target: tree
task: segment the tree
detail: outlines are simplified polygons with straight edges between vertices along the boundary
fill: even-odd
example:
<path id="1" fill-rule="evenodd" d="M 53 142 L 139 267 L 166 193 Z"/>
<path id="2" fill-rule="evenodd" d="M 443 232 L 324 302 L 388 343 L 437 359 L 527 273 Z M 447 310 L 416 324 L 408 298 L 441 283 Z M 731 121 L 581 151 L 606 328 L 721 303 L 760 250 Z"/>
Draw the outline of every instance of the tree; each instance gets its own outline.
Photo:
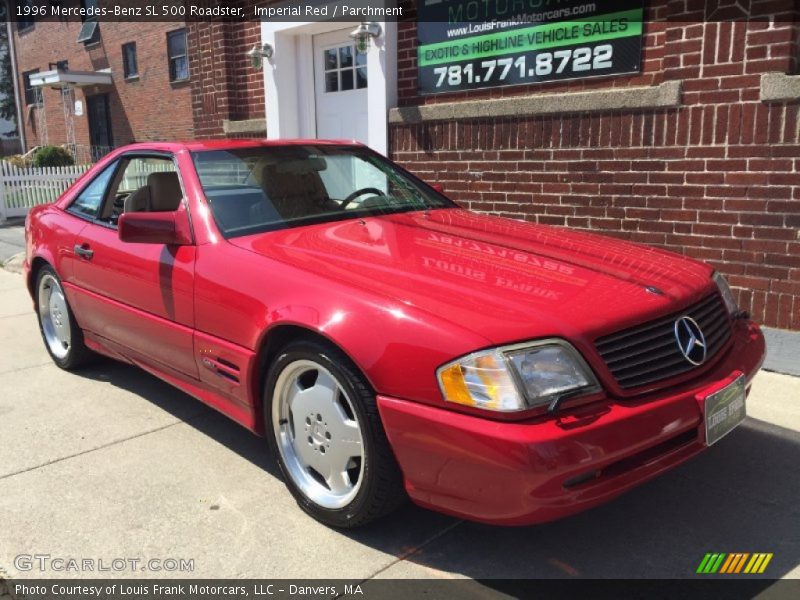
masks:
<path id="1" fill-rule="evenodd" d="M 0 119 L 4 119 L 13 125 L 13 129 L 6 132 L 5 137 L 18 137 L 18 132 L 17 113 L 16 108 L 14 84 L 7 28 L 5 22 L 0 22 Z"/>

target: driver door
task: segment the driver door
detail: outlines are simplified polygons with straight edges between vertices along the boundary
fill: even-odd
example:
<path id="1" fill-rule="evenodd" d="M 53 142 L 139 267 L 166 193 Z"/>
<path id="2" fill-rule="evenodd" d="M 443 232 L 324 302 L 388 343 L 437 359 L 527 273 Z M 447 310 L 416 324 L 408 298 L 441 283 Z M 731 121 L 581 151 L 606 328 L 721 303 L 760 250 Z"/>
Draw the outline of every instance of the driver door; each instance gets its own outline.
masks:
<path id="1" fill-rule="evenodd" d="M 165 367 L 195 378 L 199 376 L 193 354 L 193 333 L 194 319 L 193 296 L 195 247 L 121 242 L 116 225 L 119 216 L 123 211 L 187 210 L 176 164 L 170 155 L 159 154 L 131 155 L 122 155 L 115 174 L 105 193 L 104 202 L 98 215 L 76 237 L 74 280 L 79 292 L 80 314 L 83 318 L 82 327 L 102 338 L 119 345 L 118 351 L 133 359 L 161 370 Z"/>

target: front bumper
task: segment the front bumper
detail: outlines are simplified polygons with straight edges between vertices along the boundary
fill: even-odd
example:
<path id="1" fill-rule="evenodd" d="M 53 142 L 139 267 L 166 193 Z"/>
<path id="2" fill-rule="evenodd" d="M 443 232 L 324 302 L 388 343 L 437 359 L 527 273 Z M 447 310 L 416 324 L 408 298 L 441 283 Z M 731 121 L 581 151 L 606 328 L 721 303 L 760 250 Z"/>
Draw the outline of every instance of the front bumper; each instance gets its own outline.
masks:
<path id="1" fill-rule="evenodd" d="M 561 518 L 603 503 L 696 455 L 705 448 L 702 399 L 744 373 L 748 386 L 761 365 L 765 354 L 764 338 L 758 326 L 745 320 L 734 323 L 733 343 L 715 367 L 689 383 L 627 401 L 611 399 L 533 422 L 500 422 L 379 395 L 378 404 L 383 424 L 404 475 L 407 492 L 417 504 L 467 519 L 506 525 L 534 524 Z"/>

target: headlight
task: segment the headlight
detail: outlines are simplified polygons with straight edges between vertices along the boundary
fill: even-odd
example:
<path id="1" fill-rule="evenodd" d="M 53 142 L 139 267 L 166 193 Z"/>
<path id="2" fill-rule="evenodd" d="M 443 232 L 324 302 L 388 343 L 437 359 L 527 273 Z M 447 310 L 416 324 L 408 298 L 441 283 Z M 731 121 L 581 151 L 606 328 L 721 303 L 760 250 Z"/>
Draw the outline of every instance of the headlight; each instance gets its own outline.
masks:
<path id="1" fill-rule="evenodd" d="M 721 294 L 725 305 L 730 315 L 734 315 L 739 310 L 737 302 L 725 278 L 721 273 L 715 272 L 712 278 Z"/>
<path id="2" fill-rule="evenodd" d="M 593 373 L 578 352 L 569 344 L 561 340 L 552 339 L 534 343 L 502 347 L 474 353 L 447 364 L 437 370 L 437 375 L 442 392 L 446 401 L 483 409 L 505 412 L 512 412 L 549 404 L 565 396 L 580 391 L 590 391 L 600 388 Z"/>

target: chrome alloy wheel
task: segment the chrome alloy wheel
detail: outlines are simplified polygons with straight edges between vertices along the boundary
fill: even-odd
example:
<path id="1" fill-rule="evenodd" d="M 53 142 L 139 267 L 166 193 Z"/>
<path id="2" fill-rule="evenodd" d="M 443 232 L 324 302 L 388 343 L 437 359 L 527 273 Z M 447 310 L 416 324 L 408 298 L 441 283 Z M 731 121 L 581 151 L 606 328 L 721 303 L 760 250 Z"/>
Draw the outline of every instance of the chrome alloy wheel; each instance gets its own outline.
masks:
<path id="1" fill-rule="evenodd" d="M 348 505 L 358 493 L 363 479 L 364 461 L 363 433 L 352 403 L 335 377 L 325 368 L 312 360 L 297 360 L 287 365 L 280 374 L 275 384 L 272 402 L 272 422 L 278 448 L 287 472 L 295 484 L 309 500 L 324 508 L 337 509 Z"/>
<path id="2" fill-rule="evenodd" d="M 58 281 L 53 275 L 47 273 L 40 278 L 38 293 L 38 310 L 45 339 L 52 354 L 59 359 L 63 359 L 69 352 L 72 341 L 72 334 L 70 322 L 69 311 L 62 287 Z"/>

